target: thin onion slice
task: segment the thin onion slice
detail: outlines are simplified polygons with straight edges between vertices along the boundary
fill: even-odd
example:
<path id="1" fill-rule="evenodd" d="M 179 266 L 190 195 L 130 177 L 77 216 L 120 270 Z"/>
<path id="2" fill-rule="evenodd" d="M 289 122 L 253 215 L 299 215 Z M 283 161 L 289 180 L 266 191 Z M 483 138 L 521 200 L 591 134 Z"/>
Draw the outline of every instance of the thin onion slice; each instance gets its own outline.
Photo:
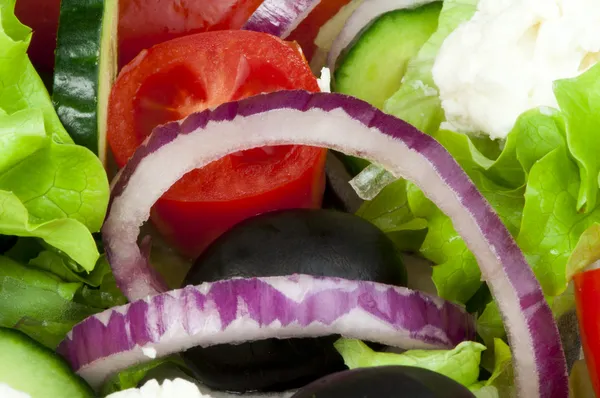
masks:
<path id="1" fill-rule="evenodd" d="M 115 372 L 148 359 L 145 353 L 152 349 L 152 356 L 160 357 L 195 347 L 273 338 L 312 337 L 339 334 L 404 348 L 450 348 L 463 341 L 474 338 L 474 319 L 462 309 L 439 298 L 397 287 L 370 282 L 296 275 L 286 277 L 233 279 L 193 286 L 155 296 L 97 314 L 76 325 L 59 347 L 59 352 L 65 356 L 76 371 L 94 387 L 98 387 L 104 380 Z"/>
<path id="2" fill-rule="evenodd" d="M 242 29 L 266 33 L 285 39 L 310 13 L 322 0 L 265 0 L 251 16 Z"/>
<path id="3" fill-rule="evenodd" d="M 174 122 L 156 129 L 124 168 L 112 192 L 113 198 L 103 230 L 105 248 L 117 281 L 127 297 L 133 300 L 161 292 L 161 288 L 137 244 L 139 228 L 148 218 L 151 207 L 164 192 L 186 173 L 234 152 L 263 146 L 295 144 L 326 147 L 382 165 L 398 178 L 404 178 L 416 184 L 452 221 L 455 228 L 474 255 L 503 315 L 512 349 L 518 391 L 522 397 L 568 397 L 567 369 L 556 324 L 537 280 L 519 248 L 495 212 L 454 159 L 437 141 L 404 122 L 357 99 L 338 94 L 297 91 L 282 91 L 224 104 L 215 109 L 194 114 L 179 122 Z"/>
<path id="4" fill-rule="evenodd" d="M 344 50 L 353 43 L 363 30 L 379 17 L 386 13 L 397 10 L 415 8 L 438 0 L 365 0 L 352 14 L 347 20 L 344 26 L 334 41 L 327 58 L 327 65 L 333 75 L 336 68 L 337 60 Z"/>

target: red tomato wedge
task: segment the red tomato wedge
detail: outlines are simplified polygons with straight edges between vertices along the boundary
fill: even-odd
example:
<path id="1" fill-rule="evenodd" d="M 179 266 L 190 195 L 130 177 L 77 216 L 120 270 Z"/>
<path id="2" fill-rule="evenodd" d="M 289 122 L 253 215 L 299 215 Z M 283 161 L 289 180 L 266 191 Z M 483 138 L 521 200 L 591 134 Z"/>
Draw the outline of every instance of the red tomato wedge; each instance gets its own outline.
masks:
<path id="1" fill-rule="evenodd" d="M 350 2 L 350 0 L 322 0 L 315 8 L 298 26 L 290 35 L 287 39 L 296 41 L 300 44 L 307 59 L 311 60 L 316 49 L 314 42 L 318 34 L 321 27 L 339 11 L 342 7 Z"/>
<path id="2" fill-rule="evenodd" d="M 265 92 L 289 89 L 303 89 L 314 92 L 319 91 L 318 85 L 298 47 L 266 34 L 246 31 L 219 31 L 190 35 L 160 44 L 141 54 L 122 70 L 112 90 L 109 105 L 107 138 L 118 165 L 122 167 L 154 127 L 165 122 L 180 119 L 191 113 L 226 102 Z M 168 191 L 153 208 L 152 220 L 168 241 L 190 256 L 196 256 L 219 235 L 241 220 L 263 212 L 277 209 L 319 207 L 324 189 L 324 164 L 326 151 L 320 148 L 297 146 L 281 146 L 254 149 L 226 157 L 188 174 Z"/>
<path id="3" fill-rule="evenodd" d="M 60 9 L 60 0 L 16 0 L 15 13 L 21 22 L 27 26 L 31 27 L 34 33 L 28 51 L 29 56 L 32 62 L 38 71 L 47 74 L 51 74 L 54 68 L 54 52 L 56 45 L 57 32 Z"/>
<path id="4" fill-rule="evenodd" d="M 577 273 L 573 278 L 575 286 L 575 292 L 576 304 L 581 340 L 586 362 L 590 376 L 596 395 L 600 397 L 600 306 L 598 303 L 600 300 L 600 268 Z"/>
<path id="5" fill-rule="evenodd" d="M 119 63 L 121 67 L 127 64 L 141 51 L 163 42 L 189 34 L 215 30 L 240 29 L 247 20 L 264 0 L 120 0 L 119 7 Z"/>

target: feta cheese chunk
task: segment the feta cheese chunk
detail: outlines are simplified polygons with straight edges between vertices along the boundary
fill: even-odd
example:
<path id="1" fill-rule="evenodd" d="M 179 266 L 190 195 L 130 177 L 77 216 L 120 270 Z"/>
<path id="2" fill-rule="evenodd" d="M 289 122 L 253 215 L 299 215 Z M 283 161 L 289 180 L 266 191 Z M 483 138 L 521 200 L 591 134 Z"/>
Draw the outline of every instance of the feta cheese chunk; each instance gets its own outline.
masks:
<path id="1" fill-rule="evenodd" d="M 173 380 L 165 380 L 161 386 L 156 380 L 151 380 L 146 383 L 139 389 L 131 389 L 125 390 L 111 394 L 105 398 L 210 398 L 210 396 L 202 394 L 195 384 L 180 378 L 177 378 Z"/>
<path id="2" fill-rule="evenodd" d="M 520 113 L 539 106 L 558 107 L 553 91 L 553 82 L 558 79 L 575 77 L 594 65 L 600 57 L 600 0 L 480 0 L 477 11 L 471 20 L 464 23 L 448 36 L 437 55 L 432 72 L 434 80 L 439 89 L 440 97 L 450 129 L 466 133 L 487 134 L 493 139 L 505 139 Z"/>

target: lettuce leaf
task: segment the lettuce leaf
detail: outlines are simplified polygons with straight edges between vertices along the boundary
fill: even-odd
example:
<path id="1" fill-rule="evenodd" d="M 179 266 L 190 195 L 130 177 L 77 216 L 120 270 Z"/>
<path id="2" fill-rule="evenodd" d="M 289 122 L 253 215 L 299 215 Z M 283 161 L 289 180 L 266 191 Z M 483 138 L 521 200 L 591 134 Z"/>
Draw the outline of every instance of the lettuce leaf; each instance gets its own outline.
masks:
<path id="1" fill-rule="evenodd" d="M 554 83 L 554 92 L 561 111 L 565 114 L 567 139 L 571 155 L 578 164 L 581 183 L 577 199 L 577 210 L 585 209 L 585 213 L 592 211 L 596 206 L 599 186 L 598 177 L 600 170 L 600 158 L 597 151 L 600 147 L 600 137 L 597 133 L 597 127 L 600 123 L 600 116 L 597 111 L 600 106 L 600 83 L 598 79 L 600 64 L 597 64 L 585 73 L 575 78 L 559 80 Z"/>
<path id="2" fill-rule="evenodd" d="M 26 53 L 31 37 L 31 30 L 19 22 L 14 14 L 15 0 L 0 0 L 0 234 L 39 238 L 68 256 L 86 271 L 92 271 L 100 255 L 91 233 L 99 231 L 105 216 L 109 195 L 109 189 L 107 176 L 98 158 L 86 148 L 75 146 L 58 119 L 47 91 L 28 58 Z"/>
<path id="3" fill-rule="evenodd" d="M 39 341 L 52 347 L 59 343 L 72 326 L 86 317 L 99 310 L 74 301 L 78 291 L 82 287 L 81 283 L 64 282 L 52 274 L 26 267 L 4 256 L 0 256 L 0 326 L 18 328 L 38 339 Z"/>
<path id="4" fill-rule="evenodd" d="M 484 382 L 478 383 L 469 387 L 477 398 L 487 398 L 514 397 L 514 390 L 512 361 L 512 357 L 509 346 L 500 339 L 495 339 L 493 343 L 494 353 L 494 369 L 489 379 Z"/>
<path id="5" fill-rule="evenodd" d="M 567 287 L 566 265 L 584 231 L 596 223 L 600 223 L 600 209 L 596 207 L 584 213 L 579 211 L 578 200 L 581 189 L 580 170 L 568 142 L 566 130 L 570 117 L 560 110 L 541 108 L 529 111 L 521 115 L 508 137 L 503 150 L 497 159 L 491 160 L 481 154 L 468 136 L 443 130 L 433 134 L 456 158 L 497 212 L 525 254 L 545 293 L 549 297 L 561 295 Z M 431 205 L 423 200 L 411 201 L 411 211 L 414 215 L 425 219 L 428 224 L 428 233 L 420 250 L 423 255 L 435 263 L 433 278 L 440 296 L 465 303 L 480 286 L 480 272 L 474 259 L 454 230 L 449 219 L 437 209 L 431 210 Z M 594 67 L 580 77 L 585 81 L 593 74 L 599 79 L 600 67 Z M 590 134 L 583 130 L 572 130 L 571 135 L 585 137 Z M 423 215 L 422 206 L 430 209 Z M 571 81 L 576 85 L 580 82 L 576 79 Z"/>
<path id="6" fill-rule="evenodd" d="M 74 143 L 62 125 L 55 111 L 49 95 L 41 79 L 26 54 L 32 35 L 31 29 L 20 23 L 14 14 L 15 0 L 0 0 L 0 108 L 10 114 L 26 109 L 38 109 L 42 112 L 46 129 L 57 142 L 68 143 Z"/>
<path id="7" fill-rule="evenodd" d="M 131 367 L 118 373 L 106 381 L 101 388 L 101 396 L 106 396 L 113 393 L 133 388 L 138 388 L 145 380 L 151 378 L 162 378 L 162 375 L 168 375 L 167 377 L 172 379 L 176 377 L 191 379 L 190 381 L 194 381 L 191 377 L 191 372 L 187 367 L 181 357 L 177 355 L 170 356 L 161 358 Z"/>
<path id="8" fill-rule="evenodd" d="M 477 382 L 479 375 L 479 366 L 481 358 L 481 354 L 486 348 L 481 344 L 469 341 L 461 343 L 452 350 L 410 350 L 400 354 L 374 351 L 361 341 L 341 338 L 333 345 L 342 356 L 346 365 L 349 369 L 380 366 L 397 365 L 419 367 L 434 371 L 444 375 L 467 387 Z"/>
<path id="9" fill-rule="evenodd" d="M 593 223 L 589 228 L 584 231 L 570 256 L 567 264 L 566 275 L 567 280 L 570 281 L 575 274 L 584 270 L 588 266 L 597 261 L 600 260 L 600 223 Z"/>

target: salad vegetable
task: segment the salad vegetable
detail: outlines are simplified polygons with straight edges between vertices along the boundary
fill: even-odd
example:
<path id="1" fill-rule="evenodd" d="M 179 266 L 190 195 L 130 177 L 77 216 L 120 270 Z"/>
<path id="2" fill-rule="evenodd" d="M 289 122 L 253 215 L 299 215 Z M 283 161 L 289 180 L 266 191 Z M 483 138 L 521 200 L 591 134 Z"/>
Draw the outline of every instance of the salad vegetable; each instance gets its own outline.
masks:
<path id="1" fill-rule="evenodd" d="M 119 166 L 124 166 L 137 148 L 157 125 L 184 117 L 193 112 L 211 107 L 230 100 L 234 100 L 263 92 L 295 88 L 318 92 L 317 82 L 298 49 L 274 37 L 249 31 L 222 31 L 187 36 L 160 44 L 148 51 L 120 74 L 112 90 L 108 114 L 108 141 Z M 166 238 L 193 259 L 218 236 L 236 223 L 254 214 L 276 209 L 320 206 L 324 185 L 324 172 L 325 150 L 293 145 L 253 149 L 235 154 L 189 174 L 167 192 L 153 209 L 152 220 Z"/>
<path id="2" fill-rule="evenodd" d="M 48 19 L 35 18 L 33 0 L 0 0 L 0 349 L 0 395 L 11 397 L 79 396 L 231 398 L 231 392 L 257 398 L 266 393 L 280 398 L 377 396 L 511 398 L 590 398 L 591 385 L 600 393 L 597 308 L 600 252 L 598 197 L 600 168 L 596 135 L 600 5 L 590 0 L 400 0 L 207 0 L 47 1 Z M 50 28 L 50 40 L 44 49 L 29 45 Z M 43 51 L 53 49 L 56 37 L 57 60 Z M 16 14 L 32 22 L 31 29 L 21 23 Z"/>
<path id="3" fill-rule="evenodd" d="M 330 375 L 307 386 L 295 394 L 292 398 L 360 398 L 374 394 L 378 396 L 395 397 L 407 397 L 422 396 L 440 398 L 473 398 L 473 394 L 465 387 L 453 382 L 448 378 L 438 373 L 423 368 L 398 366 L 386 366 L 379 368 L 355 369 Z"/>
<path id="4" fill-rule="evenodd" d="M 195 285 L 238 277 L 260 277 L 304 274 L 376 282 L 399 286 L 406 286 L 406 271 L 399 253 L 390 239 L 380 230 L 360 217 L 339 211 L 299 209 L 271 212 L 257 216 L 238 224 L 215 241 L 197 260 L 186 276 L 184 285 Z M 209 387 L 232 391 L 287 389 L 302 387 L 308 379 L 316 378 L 345 369 L 342 359 L 336 352 L 333 343 L 338 337 L 328 336 L 317 339 L 272 339 L 249 342 L 237 345 L 220 345 L 209 347 L 195 347 L 182 354 L 200 381 Z M 273 250 L 256 250 L 263 242 L 269 242 Z"/>
<path id="5" fill-rule="evenodd" d="M 99 1 L 93 4 L 79 0 L 62 0 L 53 87 L 53 100 L 58 115 L 69 134 L 77 144 L 84 146 L 96 153 L 102 162 L 106 165 L 106 115 L 108 98 L 112 84 L 116 76 L 116 54 L 118 14 L 119 4 L 117 0 Z"/>
<path id="6" fill-rule="evenodd" d="M 242 28 L 245 29 L 260 32 L 269 33 L 282 39 L 288 37 L 290 33 L 304 20 L 322 0 L 264 0 L 254 13 L 250 17 Z"/>

